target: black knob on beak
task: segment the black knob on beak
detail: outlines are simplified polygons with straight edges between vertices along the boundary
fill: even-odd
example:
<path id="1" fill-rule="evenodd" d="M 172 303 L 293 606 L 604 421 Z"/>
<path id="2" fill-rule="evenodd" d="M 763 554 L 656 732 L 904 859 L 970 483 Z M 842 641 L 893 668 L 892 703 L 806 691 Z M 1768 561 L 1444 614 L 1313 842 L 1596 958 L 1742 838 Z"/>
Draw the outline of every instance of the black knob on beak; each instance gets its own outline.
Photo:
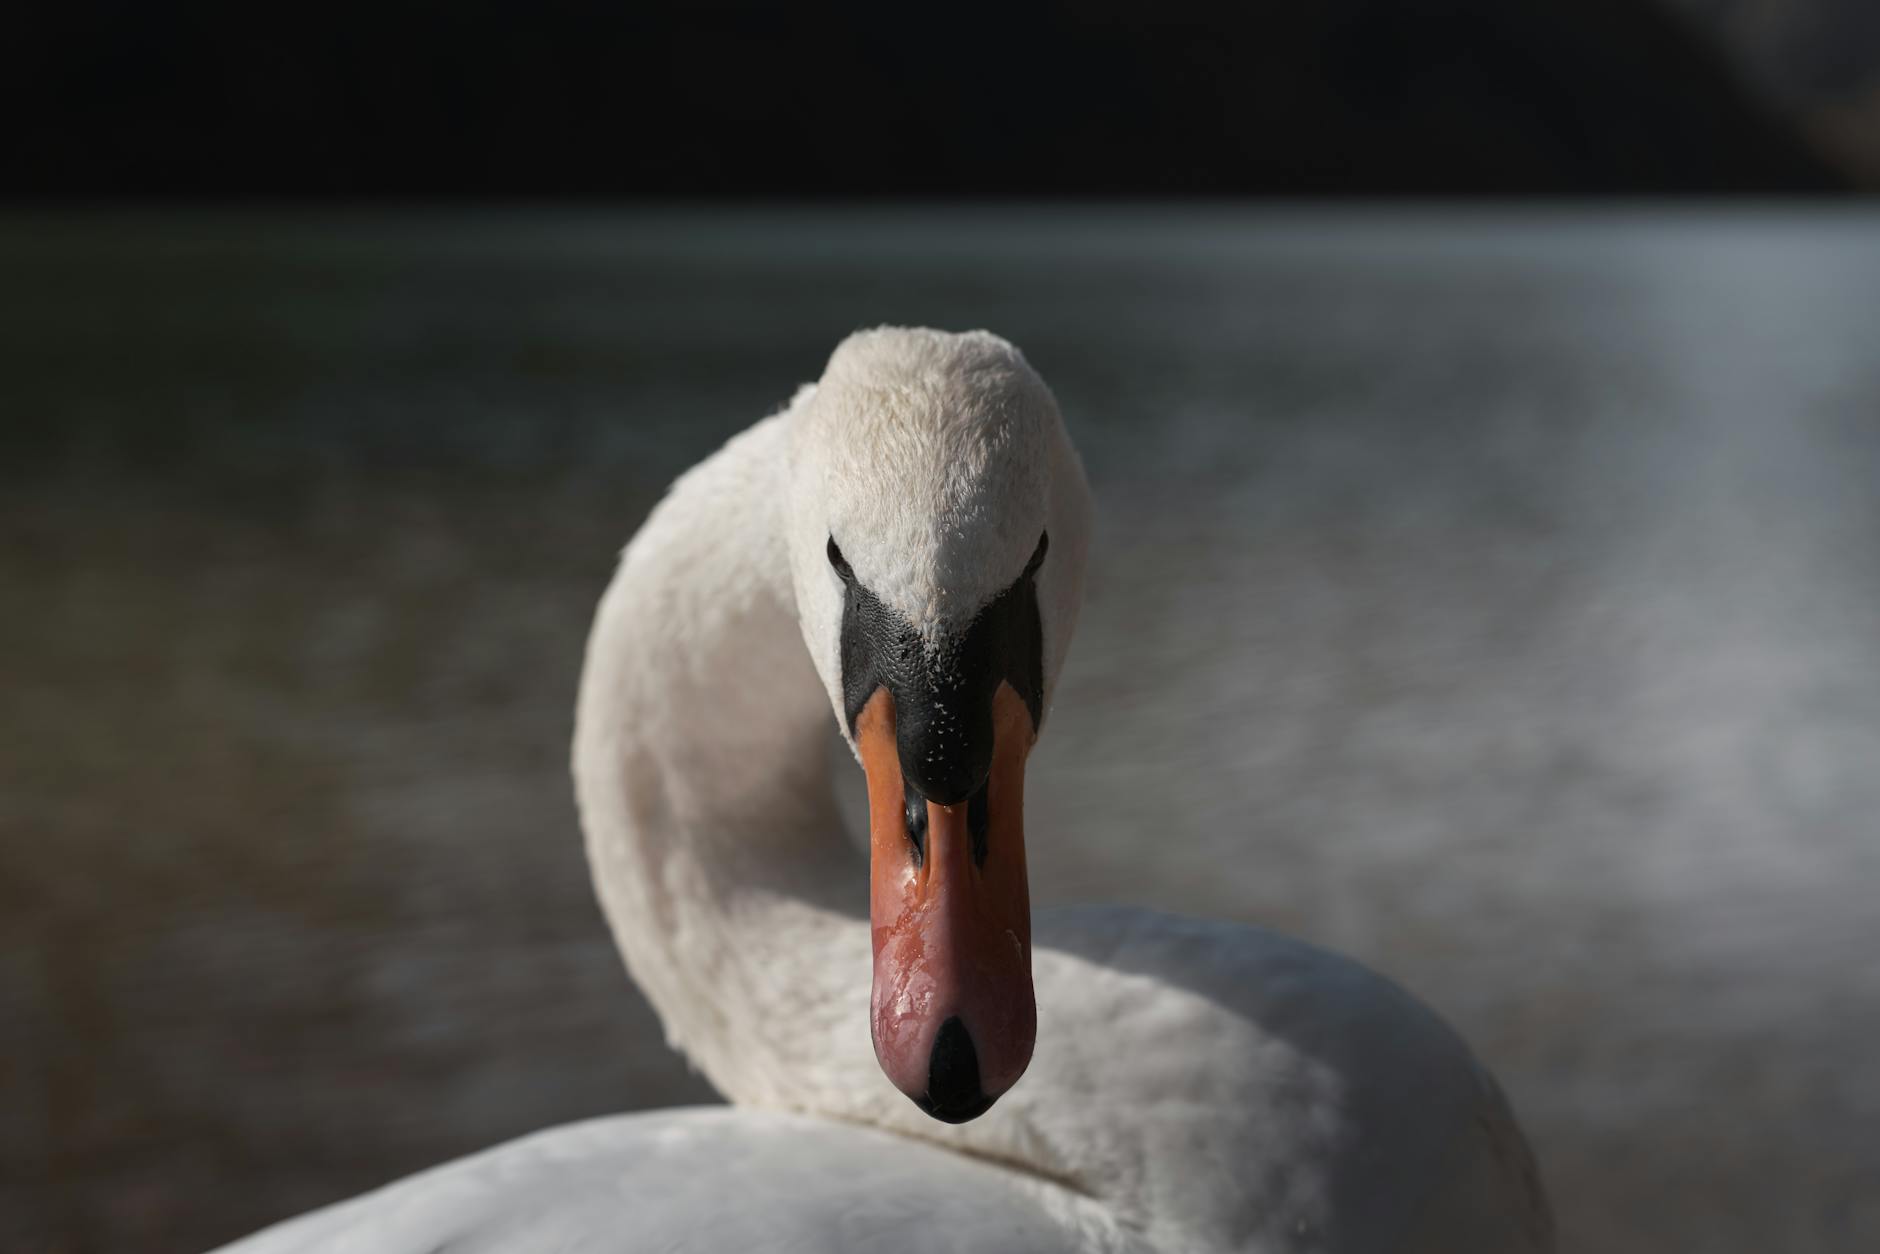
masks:
<path id="1" fill-rule="evenodd" d="M 926 691 L 915 690 L 905 704 L 897 707 L 897 746 L 905 778 L 928 801 L 949 807 L 967 800 L 979 790 L 989 774 L 993 750 L 993 731 L 989 692 L 982 695 L 968 692 L 964 685 L 929 685 Z"/>

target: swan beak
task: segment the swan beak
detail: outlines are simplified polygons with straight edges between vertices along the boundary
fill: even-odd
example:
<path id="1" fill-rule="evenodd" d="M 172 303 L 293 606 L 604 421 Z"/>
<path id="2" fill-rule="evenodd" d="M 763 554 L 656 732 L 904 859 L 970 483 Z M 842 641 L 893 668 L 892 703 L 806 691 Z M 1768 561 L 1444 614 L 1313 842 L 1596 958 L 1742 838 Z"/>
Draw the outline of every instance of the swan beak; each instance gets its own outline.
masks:
<path id="1" fill-rule="evenodd" d="M 907 786 L 896 747 L 894 699 L 885 687 L 873 694 L 855 722 L 856 743 L 866 771 L 870 813 L 871 911 L 874 961 L 871 1026 L 876 1056 L 887 1078 L 931 1116 L 954 1124 L 978 1117 L 1021 1077 L 1030 1060 L 1037 1028 L 1031 973 L 1031 934 L 1022 819 L 1024 765 L 1036 734 L 1026 703 L 1009 684 L 1001 684 L 993 699 L 993 756 L 986 779 L 968 799 L 946 806 L 928 802 Z"/>

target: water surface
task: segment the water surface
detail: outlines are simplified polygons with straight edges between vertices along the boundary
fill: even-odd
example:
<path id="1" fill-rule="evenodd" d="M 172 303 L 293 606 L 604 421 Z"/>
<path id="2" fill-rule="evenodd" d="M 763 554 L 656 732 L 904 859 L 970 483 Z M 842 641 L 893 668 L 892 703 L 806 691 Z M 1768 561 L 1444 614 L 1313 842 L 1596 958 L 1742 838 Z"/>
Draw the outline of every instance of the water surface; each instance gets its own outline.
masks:
<path id="1" fill-rule="evenodd" d="M 1880 214 L 1725 212 L 1177 211 L 101 218 L 0 220 L 0 1224 L 6 1251 L 189 1251 L 495 1140 L 580 1115 L 712 1097 L 672 1054 L 618 965 L 587 887 L 564 764 L 581 642 L 613 555 L 672 477 L 813 377 L 842 333 L 881 321 L 993 327 L 1018 342 L 1058 390 L 1102 509 L 1085 620 L 1028 787 L 1036 895 L 1043 903 L 1100 898 L 1275 925 L 1347 951 L 1398 977 L 1454 1020 L 1503 1078 L 1544 1163 L 1569 1249 L 1808 1252 L 1880 1245 L 1880 484 Z"/>

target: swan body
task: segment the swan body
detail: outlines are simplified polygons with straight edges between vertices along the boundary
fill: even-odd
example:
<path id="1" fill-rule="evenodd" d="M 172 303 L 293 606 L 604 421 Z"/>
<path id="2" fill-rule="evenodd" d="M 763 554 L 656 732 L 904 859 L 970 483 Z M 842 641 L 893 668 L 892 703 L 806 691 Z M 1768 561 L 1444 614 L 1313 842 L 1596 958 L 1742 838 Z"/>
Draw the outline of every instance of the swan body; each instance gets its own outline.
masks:
<path id="1" fill-rule="evenodd" d="M 949 853 L 949 822 L 968 808 L 914 797 L 920 764 L 854 709 L 857 598 L 900 623 L 908 656 L 964 639 L 987 606 L 1018 588 L 1035 607 L 1036 704 L 1027 708 L 1001 684 L 990 780 L 1036 735 L 1074 626 L 1091 511 L 1082 473 L 1049 393 L 1014 348 L 995 337 L 881 328 L 844 341 L 823 378 L 680 479 L 629 546 L 595 616 L 577 712 L 573 770 L 595 884 L 624 959 L 679 1047 L 735 1107 L 626 1116 L 545 1132 L 282 1226 L 230 1248 L 246 1254 L 342 1249 L 381 1254 L 450 1249 L 880 1249 L 1508 1252 L 1551 1250 L 1551 1220 L 1531 1155 L 1493 1080 L 1441 1019 L 1391 982 L 1342 957 L 1263 930 L 1106 907 L 1048 911 L 1002 935 L 1003 1001 L 987 1010 L 965 976 L 898 956 L 880 905 L 956 856 L 964 894 L 1020 847 L 1015 785 L 992 788 L 991 852 Z M 988 1112 L 957 1124 L 937 1122 L 919 1087 L 940 1068 L 933 1004 L 955 1005 L 980 1054 Z M 830 710 L 869 770 L 876 888 L 869 890 L 827 782 Z M 934 825 L 910 866 L 896 860 L 923 804 Z M 1027 1002 L 1036 986 L 1035 1042 L 1006 1008 Z M 914 1024 L 915 1037 L 895 1038 L 883 1005 Z M 891 802 L 876 803 L 880 773 L 893 774 Z"/>
<path id="2" fill-rule="evenodd" d="M 999 1167 L 875 1131 L 787 1113 L 701 1107 L 595 1119 L 528 1136 L 274 1227 L 233 1249 L 285 1254 L 326 1254 L 331 1251 L 451 1251 L 455 1254 L 626 1254 L 637 1251 L 764 1251 L 776 1254 L 821 1254 L 846 1250 L 907 1250 L 920 1254 L 1032 1251 L 1047 1254 L 1103 1248 L 1101 1219 L 1085 1199 L 1043 1197 L 1050 1187 Z"/>

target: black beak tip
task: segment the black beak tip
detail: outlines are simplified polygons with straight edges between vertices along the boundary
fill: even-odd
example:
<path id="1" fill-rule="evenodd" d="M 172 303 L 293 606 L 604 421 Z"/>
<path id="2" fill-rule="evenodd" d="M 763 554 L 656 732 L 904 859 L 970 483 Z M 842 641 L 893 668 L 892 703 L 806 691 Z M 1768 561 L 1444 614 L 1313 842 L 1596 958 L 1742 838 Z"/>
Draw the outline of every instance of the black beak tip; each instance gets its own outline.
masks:
<path id="1" fill-rule="evenodd" d="M 972 1121 L 987 1112 L 998 1099 L 982 1094 L 969 1103 L 959 1106 L 949 1106 L 937 1104 L 928 1095 L 914 1100 L 924 1113 L 941 1122 L 958 1125 Z"/>
<path id="2" fill-rule="evenodd" d="M 930 1060 L 927 1092 L 914 1100 L 925 1113 L 942 1122 L 958 1124 L 973 1120 L 991 1108 L 997 1098 L 985 1094 L 981 1084 L 976 1051 L 968 1031 L 956 1015 L 944 1022 L 936 1036 Z"/>

